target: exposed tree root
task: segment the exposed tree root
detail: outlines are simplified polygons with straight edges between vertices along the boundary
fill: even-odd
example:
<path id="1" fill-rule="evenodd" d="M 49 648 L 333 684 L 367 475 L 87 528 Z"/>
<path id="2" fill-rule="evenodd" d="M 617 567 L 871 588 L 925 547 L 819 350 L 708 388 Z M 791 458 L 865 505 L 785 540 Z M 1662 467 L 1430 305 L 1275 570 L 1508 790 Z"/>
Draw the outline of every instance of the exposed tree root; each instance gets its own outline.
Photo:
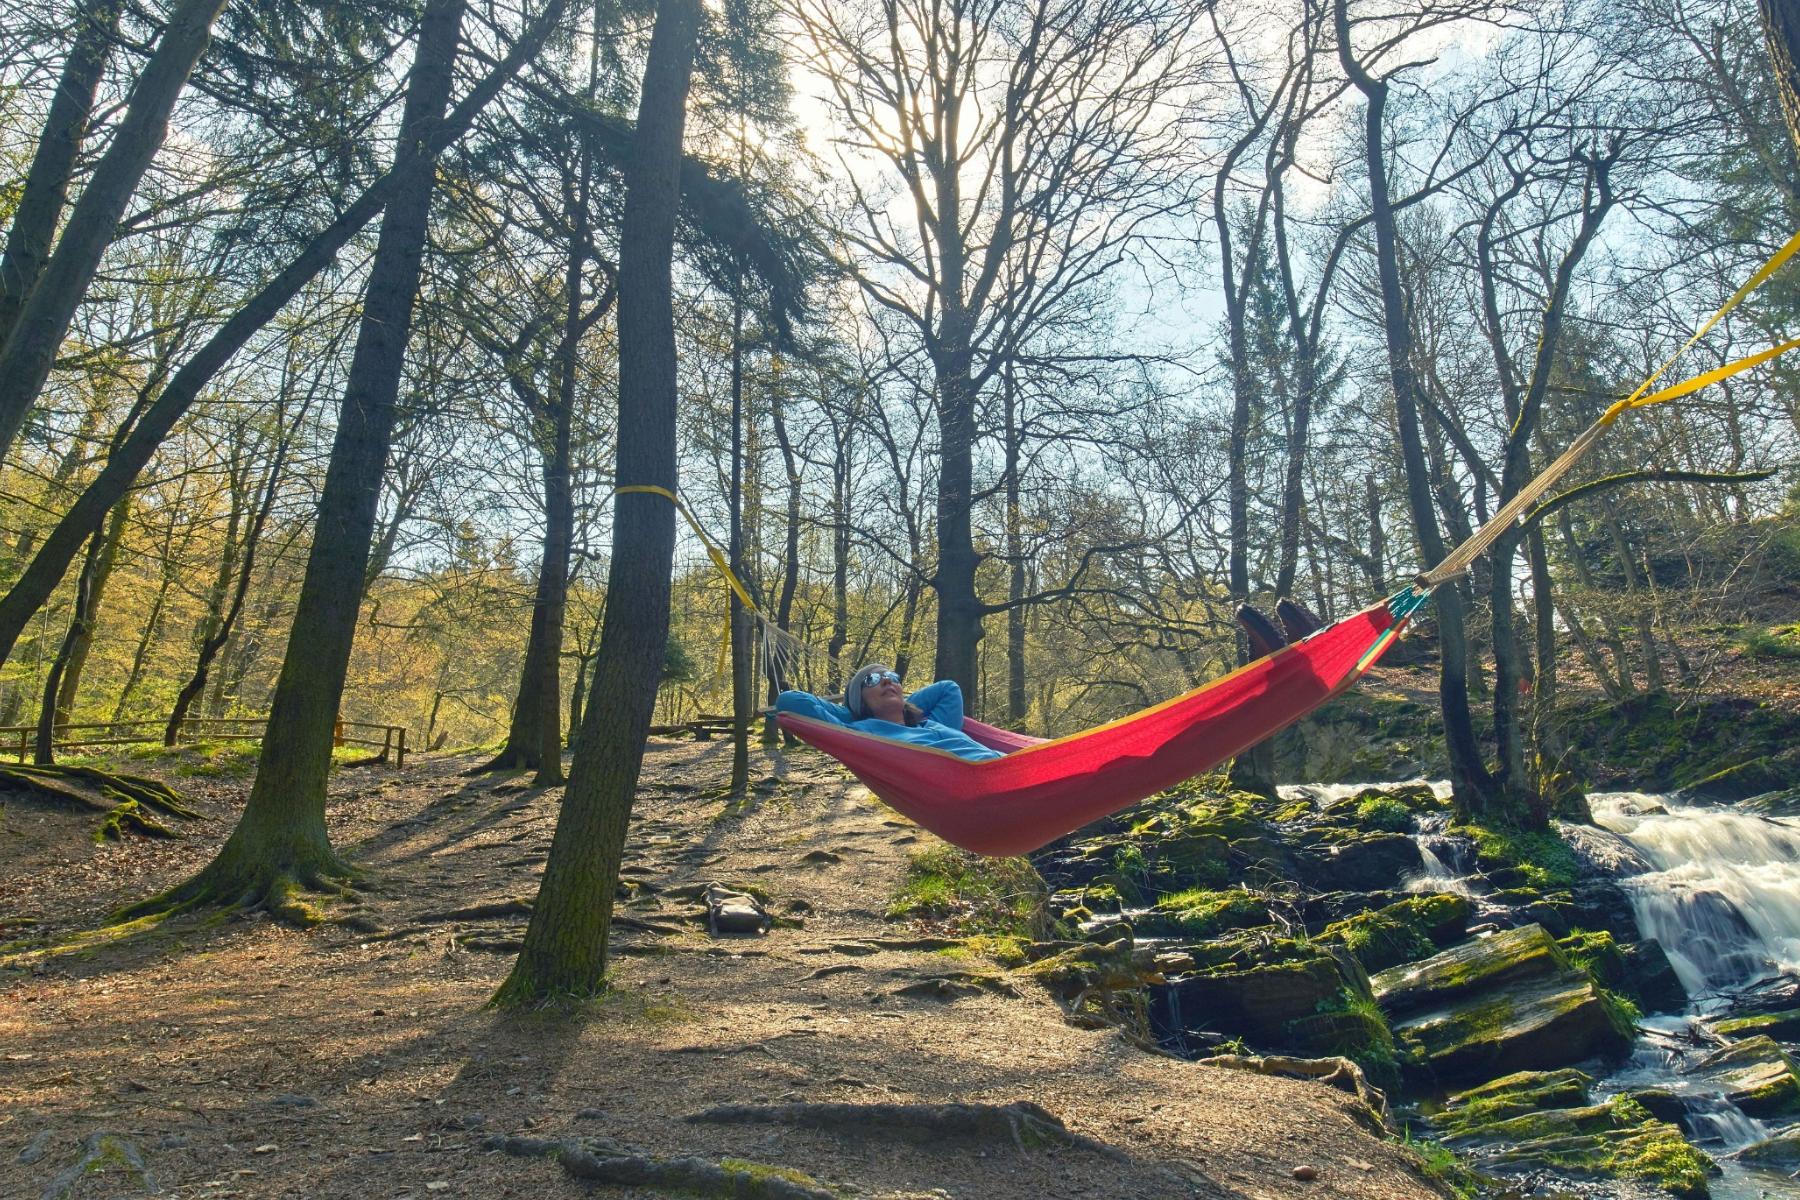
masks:
<path id="1" fill-rule="evenodd" d="M 314 897 L 348 898 L 354 895 L 351 886 L 356 877 L 351 868 L 334 858 L 305 867 L 292 864 L 280 867 L 270 864 L 243 869 L 232 864 L 228 851 L 189 882 L 117 911 L 108 919 L 113 925 L 152 916 L 170 917 L 204 907 L 265 911 L 275 919 L 300 928 L 314 927 L 327 919 L 325 911 L 312 901 Z"/>
<path id="2" fill-rule="evenodd" d="M 1388 1104 L 1384 1092 L 1368 1083 L 1361 1066 L 1345 1057 L 1305 1058 L 1277 1055 L 1260 1056 L 1220 1055 L 1199 1060 L 1200 1064 L 1263 1074 L 1314 1080 L 1336 1087 L 1355 1096 L 1367 1110 L 1365 1116 L 1377 1131 L 1389 1130 Z"/>
<path id="3" fill-rule="evenodd" d="M 1057 1145 L 1083 1149 L 1120 1162 L 1127 1156 L 1116 1147 L 1068 1130 L 1061 1119 L 1033 1102 L 1017 1101 L 1003 1106 L 984 1104 L 890 1104 L 799 1103 L 778 1105 L 724 1105 L 691 1114 L 684 1119 L 696 1123 L 749 1124 L 781 1124 L 855 1134 L 894 1133 L 928 1139 L 967 1139 L 996 1140 L 1005 1136 L 1022 1154 L 1030 1146 Z"/>
<path id="4" fill-rule="evenodd" d="M 0 789 L 11 787 L 62 802 L 105 810 L 105 816 L 95 833 L 96 840 L 121 837 L 129 831 L 159 837 L 175 837 L 175 831 L 158 819 L 161 815 L 196 820 L 199 815 L 178 792 L 156 779 L 80 766 L 0 765 Z"/>
<path id="5" fill-rule="evenodd" d="M 554 1157 L 568 1174 L 578 1179 L 622 1187 L 650 1188 L 659 1193 L 677 1192 L 736 1200 L 838 1200 L 838 1194 L 798 1171 L 733 1159 L 713 1163 L 696 1157 L 662 1159 L 627 1152 L 613 1143 L 544 1140 L 518 1137 L 494 1136 L 483 1143 L 485 1149 L 522 1157 Z"/>

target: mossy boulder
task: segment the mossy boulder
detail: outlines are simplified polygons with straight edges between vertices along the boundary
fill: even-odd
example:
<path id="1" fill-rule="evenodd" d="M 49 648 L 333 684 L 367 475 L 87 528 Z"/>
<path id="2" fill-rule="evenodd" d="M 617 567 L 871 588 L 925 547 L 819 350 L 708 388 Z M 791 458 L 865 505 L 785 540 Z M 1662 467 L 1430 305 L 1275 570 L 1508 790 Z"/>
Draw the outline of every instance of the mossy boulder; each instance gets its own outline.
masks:
<path id="1" fill-rule="evenodd" d="M 1434 1130 L 1448 1140 L 1476 1136 L 1496 1122 L 1539 1110 L 1586 1106 L 1593 1077 L 1572 1067 L 1557 1070 L 1516 1072 L 1449 1096 L 1442 1110 L 1429 1120 Z"/>
<path id="2" fill-rule="evenodd" d="M 1462 1144 L 1479 1146 L 1474 1155 L 1481 1166 L 1534 1170 L 1548 1167 L 1559 1173 L 1601 1180 L 1626 1180 L 1649 1186 L 1683 1200 L 1702 1200 L 1709 1195 L 1707 1179 L 1717 1168 L 1707 1156 L 1687 1142 L 1676 1125 L 1658 1119 L 1634 1100 L 1621 1096 L 1599 1105 L 1534 1111 L 1491 1121 L 1456 1138 Z"/>
<path id="3" fill-rule="evenodd" d="M 1309 847 L 1302 856 L 1300 877 L 1323 890 L 1369 890 L 1394 887 L 1402 880 L 1423 870 L 1423 859 L 1417 844 L 1411 837 L 1395 833 L 1352 834 L 1341 840 Z"/>
<path id="4" fill-rule="evenodd" d="M 1267 901 L 1255 893 L 1242 889 L 1217 891 L 1205 889 L 1188 889 L 1160 899 L 1151 911 L 1133 918 L 1134 930 L 1141 936 L 1164 936 L 1206 939 L 1227 931 L 1267 925 L 1271 919 Z"/>
<path id="5" fill-rule="evenodd" d="M 1785 1042 L 1800 1041 L 1800 1009 L 1789 1009 L 1781 1011 L 1759 1014 L 1719 1021 L 1713 1027 L 1716 1033 L 1735 1041 L 1763 1035 Z"/>
<path id="6" fill-rule="evenodd" d="M 1355 963 L 1317 948 L 1297 944 L 1289 960 L 1240 965 L 1234 962 L 1202 964 L 1196 973 L 1152 989 L 1152 1000 L 1161 1022 L 1171 1028 L 1208 1031 L 1242 1037 L 1265 1049 L 1290 1049 L 1290 1023 L 1327 1011 L 1344 1009 L 1346 997 L 1368 997 L 1368 982 Z"/>
<path id="7" fill-rule="evenodd" d="M 1577 930 L 1557 941 L 1573 964 L 1586 970 L 1605 987 L 1631 1000 L 1644 1012 L 1670 1012 L 1686 1008 L 1688 997 L 1660 943 L 1652 939 L 1630 944 L 1621 944 L 1606 930 Z"/>
<path id="8" fill-rule="evenodd" d="M 1482 1077 L 1502 1068 L 1531 1069 L 1560 1067 L 1593 1057 L 1622 1053 L 1630 1044 L 1631 1024 L 1587 973 L 1572 965 L 1550 935 L 1539 926 L 1525 926 L 1463 943 L 1424 961 L 1385 970 L 1372 977 L 1373 992 L 1392 1023 L 1397 1043 L 1429 1075 L 1440 1080 Z"/>
<path id="9" fill-rule="evenodd" d="M 1373 989 L 1384 1010 L 1393 1015 L 1443 1006 L 1459 999 L 1497 989 L 1514 982 L 1570 973 L 1571 965 L 1549 934 L 1539 926 L 1527 925 L 1463 942 L 1427 960 L 1382 971 L 1372 976 Z"/>
<path id="10" fill-rule="evenodd" d="M 1794 1062 L 1770 1036 L 1756 1035 L 1737 1042 L 1705 1058 L 1689 1070 L 1688 1074 L 1718 1088 L 1728 1100 L 1753 1117 L 1772 1116 L 1800 1111 L 1800 1076 L 1796 1075 Z"/>
<path id="11" fill-rule="evenodd" d="M 1735 802 L 1800 786 L 1800 758 L 1791 752 L 1761 756 L 1726 767 L 1685 783 L 1680 791 L 1686 797 L 1705 802 Z"/>
<path id="12" fill-rule="evenodd" d="M 1738 1160 L 1760 1167 L 1791 1174 L 1800 1170 L 1800 1128 L 1790 1128 L 1768 1139 L 1754 1143 L 1739 1150 L 1735 1156 Z"/>
<path id="13" fill-rule="evenodd" d="M 1366 970 L 1379 971 L 1434 955 L 1440 946 L 1454 941 L 1464 933 L 1474 906 L 1467 898 L 1448 894 L 1435 894 L 1408 898 L 1371 912 L 1365 912 L 1325 926 L 1321 940 L 1337 942 L 1355 954 Z"/>

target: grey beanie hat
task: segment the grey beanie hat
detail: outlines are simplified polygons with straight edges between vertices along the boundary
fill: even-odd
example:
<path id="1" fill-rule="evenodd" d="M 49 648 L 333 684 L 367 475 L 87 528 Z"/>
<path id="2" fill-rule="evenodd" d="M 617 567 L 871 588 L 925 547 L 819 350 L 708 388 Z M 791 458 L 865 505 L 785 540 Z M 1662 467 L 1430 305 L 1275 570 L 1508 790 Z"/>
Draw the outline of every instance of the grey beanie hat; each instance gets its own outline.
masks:
<path id="1" fill-rule="evenodd" d="M 872 675 L 891 670 L 885 664 L 871 663 L 857 670 L 851 677 L 845 688 L 845 705 L 853 719 L 862 719 L 867 716 L 862 694 L 865 683 Z"/>

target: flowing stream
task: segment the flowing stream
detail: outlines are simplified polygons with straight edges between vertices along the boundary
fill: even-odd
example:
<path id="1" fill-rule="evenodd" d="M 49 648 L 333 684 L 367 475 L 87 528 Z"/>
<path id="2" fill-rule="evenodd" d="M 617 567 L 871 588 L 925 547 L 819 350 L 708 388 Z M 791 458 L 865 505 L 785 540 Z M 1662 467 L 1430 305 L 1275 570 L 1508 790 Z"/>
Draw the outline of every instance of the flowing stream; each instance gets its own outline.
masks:
<path id="1" fill-rule="evenodd" d="M 1659 941 L 1693 1002 L 1687 1014 L 1646 1018 L 1630 1061 L 1598 1085 L 1600 1093 L 1657 1088 L 1677 1094 L 1685 1107 L 1683 1123 L 1694 1143 L 1715 1156 L 1725 1174 L 1711 1184 L 1714 1200 L 1760 1200 L 1764 1197 L 1800 1197 L 1800 1183 L 1774 1171 L 1750 1169 L 1728 1156 L 1777 1132 L 1683 1071 L 1719 1046 L 1708 1026 L 1748 994 L 1791 994 L 1790 980 L 1800 975 L 1800 822 L 1750 814 L 1727 807 L 1686 805 L 1668 796 L 1626 792 L 1592 794 L 1589 801 L 1597 824 L 1622 839 L 1620 861 L 1627 865 L 1619 883 L 1629 897 L 1642 933 Z"/>

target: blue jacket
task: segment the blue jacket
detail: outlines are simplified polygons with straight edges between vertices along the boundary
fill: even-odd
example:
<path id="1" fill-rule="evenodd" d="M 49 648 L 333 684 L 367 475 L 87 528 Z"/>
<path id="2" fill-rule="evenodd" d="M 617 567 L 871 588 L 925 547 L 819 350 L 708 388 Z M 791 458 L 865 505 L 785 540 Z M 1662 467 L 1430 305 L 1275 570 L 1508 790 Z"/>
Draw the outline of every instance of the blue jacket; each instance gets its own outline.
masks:
<path id="1" fill-rule="evenodd" d="M 872 717 L 854 721 L 846 708 L 802 691 L 784 691 L 777 697 L 776 710 L 840 725 L 897 741 L 944 750 L 971 761 L 981 761 L 1002 757 L 1001 752 L 986 747 L 963 732 L 963 700 L 959 685 L 953 680 L 939 680 L 911 694 L 907 700 L 923 711 L 925 720 L 913 727 Z"/>

